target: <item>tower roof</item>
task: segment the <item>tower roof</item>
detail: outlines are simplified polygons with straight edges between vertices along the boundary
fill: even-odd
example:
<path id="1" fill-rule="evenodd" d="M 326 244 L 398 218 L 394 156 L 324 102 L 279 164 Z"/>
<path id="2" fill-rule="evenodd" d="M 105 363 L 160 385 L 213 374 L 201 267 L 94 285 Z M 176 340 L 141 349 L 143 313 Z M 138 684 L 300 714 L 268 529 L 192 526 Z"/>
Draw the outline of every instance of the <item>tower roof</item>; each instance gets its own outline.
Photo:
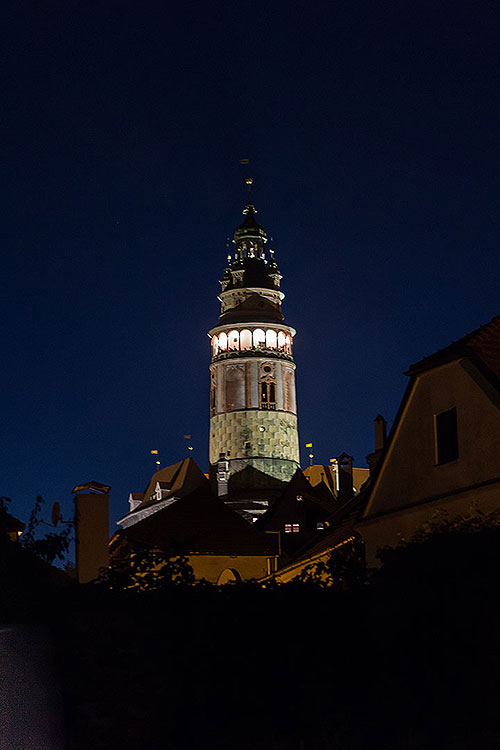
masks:
<path id="1" fill-rule="evenodd" d="M 235 230 L 234 237 L 236 242 L 239 240 L 246 238 L 261 238 L 265 243 L 267 240 L 267 234 L 263 228 L 258 224 L 255 217 L 257 210 L 251 201 L 251 197 L 249 195 L 249 201 L 243 210 L 243 213 L 245 217 L 240 226 Z"/>

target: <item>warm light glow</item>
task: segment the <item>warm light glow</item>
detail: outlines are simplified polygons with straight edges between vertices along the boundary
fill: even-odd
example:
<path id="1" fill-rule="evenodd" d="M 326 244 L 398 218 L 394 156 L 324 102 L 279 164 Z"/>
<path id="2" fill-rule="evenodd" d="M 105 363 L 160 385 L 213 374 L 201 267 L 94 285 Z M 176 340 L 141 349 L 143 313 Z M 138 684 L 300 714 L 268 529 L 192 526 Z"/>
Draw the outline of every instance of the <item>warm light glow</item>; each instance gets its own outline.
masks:
<path id="1" fill-rule="evenodd" d="M 156 465 L 160 465 L 161 462 L 158 460 L 154 463 L 156 463 Z"/>
<path id="2" fill-rule="evenodd" d="M 17 534 L 18 538 L 19 537 L 21 536 L 23 532 L 22 531 L 18 531 Z"/>
<path id="3" fill-rule="evenodd" d="M 227 348 L 227 336 L 225 332 L 221 332 L 219 336 L 219 349 L 224 352 Z"/>
<path id="4" fill-rule="evenodd" d="M 216 356 L 218 352 L 218 340 L 217 336 L 214 335 L 211 340 L 211 343 L 213 352 L 213 356 Z"/>
<path id="5" fill-rule="evenodd" d="M 155 455 L 158 454 L 158 449 L 155 449 L 151 450 L 151 455 Z"/>
<path id="6" fill-rule="evenodd" d="M 190 445 L 188 448 L 189 451 L 192 451 L 193 449 L 192 445 L 191 447 Z"/>
<path id="7" fill-rule="evenodd" d="M 271 349 L 275 349 L 277 346 L 277 336 L 276 331 L 272 330 L 273 329 L 268 329 L 266 332 L 266 347 Z"/>
<path id="8" fill-rule="evenodd" d="M 239 350 L 239 330 L 233 330 L 228 333 L 227 337 L 228 343 L 228 350 Z"/>
<path id="9" fill-rule="evenodd" d="M 250 330 L 245 329 L 240 332 L 240 350 L 248 350 L 252 349 L 252 334 Z"/>
<path id="10" fill-rule="evenodd" d="M 285 345 L 286 338 L 284 333 L 281 331 L 278 332 L 277 340 L 277 344 L 279 349 L 284 349 Z"/>
<path id="11" fill-rule="evenodd" d="M 264 347 L 266 338 L 265 333 L 262 329 L 255 329 L 253 332 L 253 341 L 254 347 Z"/>
<path id="12" fill-rule="evenodd" d="M 312 448 L 313 445 L 312 442 L 310 443 L 305 444 L 305 447 L 308 448 Z"/>

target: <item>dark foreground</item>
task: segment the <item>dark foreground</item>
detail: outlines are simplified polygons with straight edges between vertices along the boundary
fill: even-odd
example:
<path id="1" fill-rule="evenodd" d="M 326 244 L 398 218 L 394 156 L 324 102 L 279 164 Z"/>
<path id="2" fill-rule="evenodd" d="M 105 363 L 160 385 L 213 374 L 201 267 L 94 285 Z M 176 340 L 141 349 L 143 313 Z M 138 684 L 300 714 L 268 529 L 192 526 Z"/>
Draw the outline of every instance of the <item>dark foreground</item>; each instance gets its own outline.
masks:
<path id="1" fill-rule="evenodd" d="M 94 586 L 72 587 L 54 594 L 43 593 L 17 605 L 24 619 L 42 621 L 52 634 L 55 653 L 55 672 L 61 689 L 67 748 L 71 750 L 130 750 L 183 749 L 293 750 L 442 748 L 497 748 L 500 744 L 500 612 L 498 586 L 500 575 L 500 535 L 496 529 L 473 534 L 440 536 L 389 557 L 383 570 L 367 584 L 354 577 L 347 590 L 304 583 L 266 590 L 249 584 L 233 588 L 166 586 L 164 590 L 142 594 L 118 593 Z M 4 602 L 5 618 L 14 619 L 16 608 Z"/>

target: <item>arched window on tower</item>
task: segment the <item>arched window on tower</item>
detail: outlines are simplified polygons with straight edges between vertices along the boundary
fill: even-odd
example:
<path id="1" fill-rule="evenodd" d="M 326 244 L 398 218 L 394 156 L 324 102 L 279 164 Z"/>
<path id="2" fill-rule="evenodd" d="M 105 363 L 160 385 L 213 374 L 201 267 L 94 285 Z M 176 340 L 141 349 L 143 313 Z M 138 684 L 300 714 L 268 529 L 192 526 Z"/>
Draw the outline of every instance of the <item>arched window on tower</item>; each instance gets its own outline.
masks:
<path id="1" fill-rule="evenodd" d="M 214 357 L 217 355 L 218 351 L 218 341 L 217 336 L 214 335 L 211 340 L 212 350 L 213 355 Z"/>
<path id="2" fill-rule="evenodd" d="M 227 365 L 225 369 L 225 384 L 226 406 L 226 410 L 229 411 L 245 408 L 245 367 L 243 363 L 241 364 L 235 364 Z"/>
<path id="3" fill-rule="evenodd" d="M 282 351 L 285 347 L 286 340 L 285 335 L 283 331 L 279 331 L 278 334 L 277 340 L 278 344 L 278 348 Z"/>
<path id="4" fill-rule="evenodd" d="M 221 332 L 219 336 L 219 341 L 218 346 L 221 351 L 225 351 L 227 348 L 227 336 L 225 332 Z"/>
<path id="5" fill-rule="evenodd" d="M 231 330 L 228 334 L 228 350 L 239 350 L 239 330 Z"/>
<path id="6" fill-rule="evenodd" d="M 292 337 L 288 334 L 285 339 L 285 352 L 291 355 L 292 351 Z"/>
<path id="7" fill-rule="evenodd" d="M 260 347 L 261 348 L 265 347 L 265 339 L 266 341 L 265 332 L 261 329 L 255 329 L 253 332 L 253 342 L 254 348 Z"/>
<path id="8" fill-rule="evenodd" d="M 277 345 L 277 336 L 276 331 L 272 330 L 273 329 L 268 329 L 266 332 L 266 347 L 272 349 L 276 349 Z"/>
<path id="9" fill-rule="evenodd" d="M 250 330 L 245 329 L 240 332 L 240 350 L 248 350 L 252 349 L 252 334 Z"/>

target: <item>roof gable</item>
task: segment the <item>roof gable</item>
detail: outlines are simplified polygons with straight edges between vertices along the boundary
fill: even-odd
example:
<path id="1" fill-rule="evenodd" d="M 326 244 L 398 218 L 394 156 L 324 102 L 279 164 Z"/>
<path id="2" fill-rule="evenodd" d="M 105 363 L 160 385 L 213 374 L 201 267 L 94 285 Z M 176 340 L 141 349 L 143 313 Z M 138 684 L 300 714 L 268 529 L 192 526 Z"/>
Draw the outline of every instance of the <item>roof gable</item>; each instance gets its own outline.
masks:
<path id="1" fill-rule="evenodd" d="M 447 346 L 411 365 L 406 374 L 411 376 L 461 357 L 468 356 L 478 356 L 497 378 L 500 378 L 500 315 L 497 315 L 489 322 Z"/>
<path id="2" fill-rule="evenodd" d="M 196 553 L 234 555 L 277 555 L 277 541 L 276 536 L 260 532 L 204 488 L 199 488 L 183 496 L 171 505 L 127 528 L 118 532 L 114 539 L 125 538 L 131 545 L 140 544 L 179 553 Z"/>

